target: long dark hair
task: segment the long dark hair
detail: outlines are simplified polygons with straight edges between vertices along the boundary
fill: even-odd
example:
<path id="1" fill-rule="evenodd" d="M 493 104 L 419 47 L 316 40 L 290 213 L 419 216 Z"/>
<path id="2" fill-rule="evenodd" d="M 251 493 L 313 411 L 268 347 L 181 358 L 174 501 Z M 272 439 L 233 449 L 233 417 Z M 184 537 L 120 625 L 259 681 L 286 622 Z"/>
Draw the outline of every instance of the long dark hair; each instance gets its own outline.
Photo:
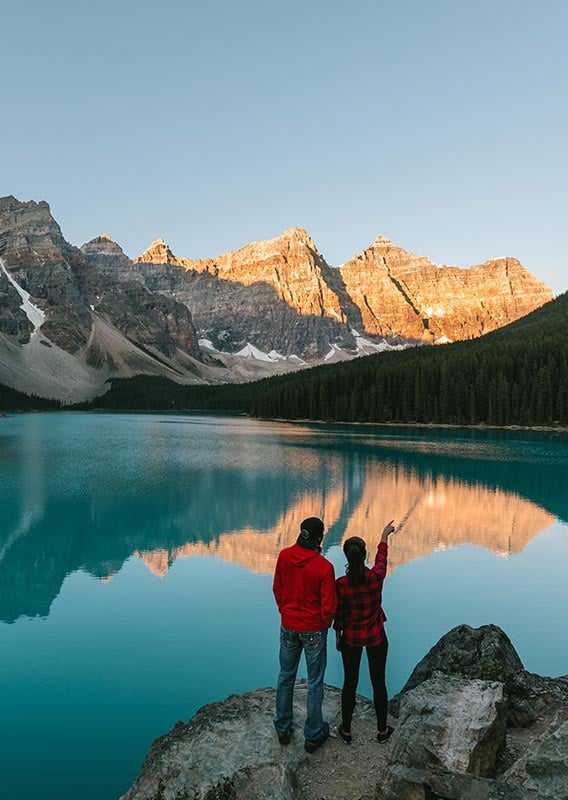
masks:
<path id="1" fill-rule="evenodd" d="M 348 562 L 346 573 L 349 585 L 353 586 L 364 585 L 367 581 L 367 574 L 365 562 L 366 554 L 366 546 L 364 541 L 358 537 L 351 537 L 344 542 L 343 550 Z"/>

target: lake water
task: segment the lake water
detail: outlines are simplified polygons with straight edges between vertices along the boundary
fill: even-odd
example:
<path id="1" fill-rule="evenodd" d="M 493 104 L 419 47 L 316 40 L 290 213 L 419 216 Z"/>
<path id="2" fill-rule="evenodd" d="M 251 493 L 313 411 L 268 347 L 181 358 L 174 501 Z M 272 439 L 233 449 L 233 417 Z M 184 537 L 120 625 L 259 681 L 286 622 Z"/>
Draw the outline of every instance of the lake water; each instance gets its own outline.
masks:
<path id="1" fill-rule="evenodd" d="M 384 598 L 390 647 L 387 677 L 390 695 L 401 688 L 416 663 L 445 631 L 457 624 L 497 623 L 509 634 L 528 670 L 550 675 L 568 674 L 566 614 L 568 607 L 568 437 L 564 434 L 311 425 L 260 422 L 238 417 L 150 414 L 33 414 L 0 419 L 0 768 L 2 796 L 10 800 L 114 800 L 130 786 L 153 739 L 206 703 L 261 686 L 274 685 L 277 673 L 278 617 L 271 593 L 271 574 L 280 548 L 294 542 L 302 518 L 321 515 L 326 524 L 325 551 L 340 575 L 345 567 L 340 543 L 350 535 L 361 535 L 374 549 L 385 521 L 407 522 L 391 541 Z M 341 685 L 341 669 L 338 654 L 331 647 L 326 682 Z M 367 695 L 370 687 L 363 668 L 360 690 Z"/>

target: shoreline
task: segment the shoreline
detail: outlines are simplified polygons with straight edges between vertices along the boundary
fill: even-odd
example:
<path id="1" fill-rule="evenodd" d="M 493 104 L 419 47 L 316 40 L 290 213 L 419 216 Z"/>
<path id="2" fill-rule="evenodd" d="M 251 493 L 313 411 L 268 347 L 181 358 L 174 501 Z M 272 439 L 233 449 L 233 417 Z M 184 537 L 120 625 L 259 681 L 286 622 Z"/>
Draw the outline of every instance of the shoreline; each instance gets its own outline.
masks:
<path id="1" fill-rule="evenodd" d="M 526 425 L 514 424 L 502 426 L 483 423 L 470 424 L 450 423 L 391 422 L 370 422 L 348 421 L 302 418 L 256 417 L 243 411 L 233 410 L 207 409 L 141 409 L 131 408 L 109 409 L 104 408 L 75 410 L 71 408 L 63 409 L 28 409 L 4 411 L 0 410 L 0 417 L 7 417 L 12 414 L 63 413 L 98 413 L 105 414 L 109 413 L 160 414 L 169 413 L 241 416 L 254 420 L 280 423 L 304 425 L 308 424 L 321 425 L 393 428 L 423 429 L 432 430 L 440 429 L 445 430 L 463 430 L 486 431 L 490 430 L 509 431 L 529 431 L 567 434 L 568 426 L 560 425 Z"/>
<path id="2" fill-rule="evenodd" d="M 518 425 L 499 426 L 482 423 L 472 424 L 448 423 L 427 423 L 377 422 L 333 421 L 307 419 L 296 419 L 261 417 L 251 417 L 251 419 L 259 419 L 263 421 L 282 422 L 289 424 L 347 425 L 351 426 L 396 428 L 423 429 L 459 429 L 483 431 L 488 430 L 550 432 L 568 433 L 568 426 Z"/>

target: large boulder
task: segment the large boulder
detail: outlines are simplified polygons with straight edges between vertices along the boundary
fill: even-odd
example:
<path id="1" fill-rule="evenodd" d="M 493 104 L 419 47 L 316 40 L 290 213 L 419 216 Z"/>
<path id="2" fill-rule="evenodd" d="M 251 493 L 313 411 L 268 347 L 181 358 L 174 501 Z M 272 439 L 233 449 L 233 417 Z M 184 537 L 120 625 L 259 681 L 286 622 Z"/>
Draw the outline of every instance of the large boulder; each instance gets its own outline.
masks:
<path id="1" fill-rule="evenodd" d="M 503 687 L 501 683 L 467 679 L 435 673 L 432 677 L 404 695 L 401 702 L 399 716 L 390 752 L 390 761 L 404 766 L 469 773 L 484 777 L 494 777 L 496 770 L 497 759 L 505 746 L 506 726 Z"/>
<path id="2" fill-rule="evenodd" d="M 417 665 L 403 688 L 402 693 L 409 691 L 430 678 L 435 671 L 443 672 L 447 674 L 459 674 L 470 678 L 499 680 L 504 683 L 516 672 L 524 670 L 522 662 L 508 636 L 497 625 L 487 625 L 476 628 L 465 625 L 458 625 L 443 636 Z"/>
<path id="3" fill-rule="evenodd" d="M 437 642 L 415 668 L 399 695 L 392 699 L 390 711 L 397 716 L 402 695 L 428 680 L 435 672 L 481 680 L 498 681 L 504 685 L 507 703 L 508 725 L 523 726 L 535 721 L 543 703 L 537 697 L 542 693 L 542 680 L 524 669 L 522 662 L 508 636 L 497 625 L 485 625 L 476 629 L 464 624 L 452 629 Z"/>

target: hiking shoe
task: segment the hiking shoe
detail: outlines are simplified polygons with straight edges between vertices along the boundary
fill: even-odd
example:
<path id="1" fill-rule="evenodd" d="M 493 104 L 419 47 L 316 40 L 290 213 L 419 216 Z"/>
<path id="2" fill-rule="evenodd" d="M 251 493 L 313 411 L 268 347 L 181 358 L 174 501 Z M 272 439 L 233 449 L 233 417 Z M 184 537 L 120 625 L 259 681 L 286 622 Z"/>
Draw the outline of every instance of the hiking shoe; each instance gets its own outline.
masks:
<path id="1" fill-rule="evenodd" d="M 387 726 L 386 730 L 382 733 L 378 732 L 377 735 L 377 740 L 379 743 L 383 743 L 387 741 L 390 737 L 392 734 L 394 730 L 391 726 Z"/>
<path id="2" fill-rule="evenodd" d="M 352 743 L 352 736 L 350 732 L 346 732 L 341 724 L 340 726 L 339 724 L 338 731 L 339 735 L 344 742 L 348 744 Z"/>
<path id="3" fill-rule="evenodd" d="M 278 739 L 280 744 L 284 746 L 288 745 L 290 743 L 292 736 L 292 727 L 290 727 L 283 733 L 278 733 Z"/>
<path id="4" fill-rule="evenodd" d="M 326 722 L 324 722 L 322 728 L 322 736 L 316 740 L 305 739 L 304 750 L 309 753 L 313 753 L 329 738 L 330 732 L 329 724 Z"/>

